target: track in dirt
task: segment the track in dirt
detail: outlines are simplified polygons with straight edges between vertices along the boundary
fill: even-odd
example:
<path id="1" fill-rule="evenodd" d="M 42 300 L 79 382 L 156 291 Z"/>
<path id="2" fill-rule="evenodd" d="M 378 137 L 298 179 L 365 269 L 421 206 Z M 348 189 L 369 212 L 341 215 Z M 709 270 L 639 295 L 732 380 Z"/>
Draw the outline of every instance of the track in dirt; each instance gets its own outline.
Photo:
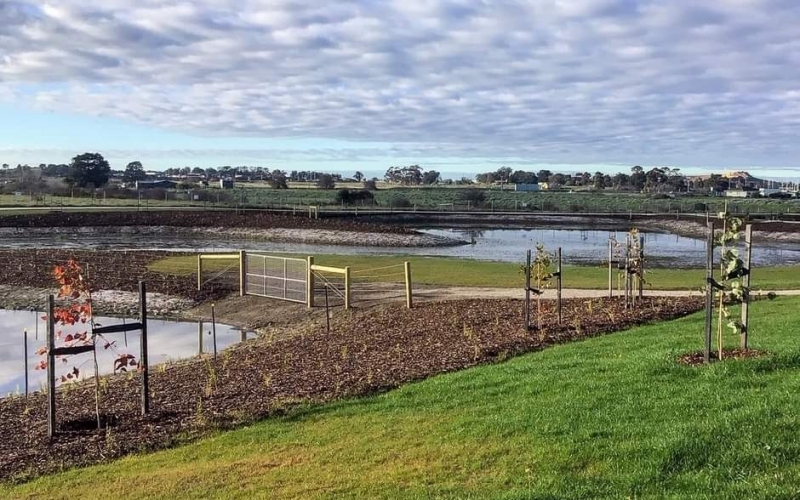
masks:
<path id="1" fill-rule="evenodd" d="M 93 386 L 81 386 L 57 394 L 62 433 L 50 444 L 46 430 L 46 398 L 39 393 L 27 398 L 0 400 L 0 419 L 4 424 L 4 439 L 0 441 L 0 480 L 21 480 L 67 468 L 104 461 L 130 453 L 168 447 L 183 439 L 199 436 L 213 429 L 227 428 L 284 412 L 289 404 L 319 402 L 374 393 L 437 374 L 500 360 L 557 344 L 622 330 L 638 324 L 684 316 L 701 308 L 701 301 L 695 299 L 645 298 L 637 311 L 625 311 L 620 300 L 605 299 L 565 301 L 564 310 L 565 323 L 558 326 L 551 302 L 545 302 L 544 331 L 528 333 L 522 325 L 523 301 L 514 300 L 480 300 L 423 303 L 410 311 L 399 305 L 387 305 L 336 316 L 330 333 L 318 325 L 297 326 L 300 334 L 272 341 L 263 338 L 244 343 L 213 360 L 189 362 L 154 370 L 151 375 L 152 414 L 144 418 L 138 414 L 138 381 L 116 376 L 104 387 L 101 408 L 112 432 L 91 430 L 94 414 Z"/>

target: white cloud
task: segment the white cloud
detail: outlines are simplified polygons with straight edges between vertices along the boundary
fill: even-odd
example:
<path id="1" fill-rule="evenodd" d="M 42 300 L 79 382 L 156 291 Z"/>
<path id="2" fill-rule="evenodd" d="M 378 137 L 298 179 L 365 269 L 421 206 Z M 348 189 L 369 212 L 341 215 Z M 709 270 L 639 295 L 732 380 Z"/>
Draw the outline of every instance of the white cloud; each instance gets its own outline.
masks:
<path id="1" fill-rule="evenodd" d="M 777 165 L 795 162 L 799 152 L 798 130 L 800 47 L 795 28 L 800 24 L 800 6 L 792 0 L 742 0 L 701 4 L 647 0 L 502 1 L 410 0 L 379 2 L 344 0 L 325 4 L 267 0 L 137 1 L 92 2 L 64 0 L 39 7 L 38 2 L 13 0 L 0 4 L 0 101 L 13 95 L 33 108 L 117 117 L 145 125 L 204 134 L 267 137 L 295 136 L 421 144 L 427 152 L 466 156 L 524 156 L 541 161 L 656 163 L 748 162 Z M 43 83 L 49 84 L 45 90 L 20 92 Z"/>

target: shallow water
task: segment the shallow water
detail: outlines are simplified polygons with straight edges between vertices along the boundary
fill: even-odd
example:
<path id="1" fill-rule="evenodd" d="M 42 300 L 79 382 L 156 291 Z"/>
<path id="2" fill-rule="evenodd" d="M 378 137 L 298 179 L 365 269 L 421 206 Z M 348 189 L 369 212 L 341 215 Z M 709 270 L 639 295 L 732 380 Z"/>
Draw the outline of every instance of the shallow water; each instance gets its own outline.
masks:
<path id="1" fill-rule="evenodd" d="M 422 229 L 427 233 L 475 242 L 471 245 L 432 248 L 380 247 L 348 245 L 280 243 L 254 239 L 236 239 L 224 240 L 201 236 L 189 238 L 166 234 L 157 236 L 151 235 L 112 234 L 33 236 L 7 236 L 0 241 L 0 248 L 88 248 L 114 250 L 157 250 L 212 251 L 244 250 L 315 255 L 334 254 L 390 255 L 395 254 L 456 257 L 513 262 L 524 261 L 526 250 L 541 242 L 551 251 L 561 246 L 565 263 L 584 264 L 597 264 L 607 257 L 607 243 L 610 235 L 615 235 L 618 241 L 624 241 L 625 233 L 612 231 L 593 231 L 555 228 L 547 229 Z M 650 267 L 703 267 L 705 260 L 705 241 L 666 233 L 643 233 L 647 257 Z M 757 266 L 800 263 L 800 249 L 797 244 L 775 243 L 754 245 L 754 261 Z"/>
<path id="2" fill-rule="evenodd" d="M 13 311 L 0 309 L 0 397 L 13 393 L 24 393 L 24 379 L 23 336 L 26 329 L 28 333 L 28 345 L 27 356 L 29 371 L 29 386 L 31 391 L 40 390 L 46 382 L 46 371 L 32 368 L 47 357 L 36 355 L 36 350 L 46 345 L 46 321 L 41 319 L 43 312 Z M 198 323 L 155 320 L 148 320 L 148 345 L 149 365 L 154 365 L 174 360 L 189 358 L 198 354 Z M 120 353 L 133 354 L 138 360 L 140 351 L 139 332 L 128 332 L 127 337 L 122 333 L 108 334 L 106 340 L 115 342 L 115 347 L 106 350 L 101 347 L 98 351 L 98 365 L 101 373 L 112 373 L 114 360 Z M 90 378 L 93 373 L 92 353 L 70 356 L 67 363 L 57 362 L 56 377 L 70 372 L 73 367 L 78 367 L 82 377 Z M 217 349 L 221 350 L 246 338 L 253 338 L 254 334 L 245 332 L 230 326 L 217 323 L 216 327 Z M 213 348 L 211 331 L 213 326 L 207 322 L 203 324 L 204 352 L 212 352 Z M 123 321 L 118 318 L 97 317 L 95 322 L 105 325 L 118 324 Z M 80 330 L 76 328 L 63 330 L 64 335 Z"/>

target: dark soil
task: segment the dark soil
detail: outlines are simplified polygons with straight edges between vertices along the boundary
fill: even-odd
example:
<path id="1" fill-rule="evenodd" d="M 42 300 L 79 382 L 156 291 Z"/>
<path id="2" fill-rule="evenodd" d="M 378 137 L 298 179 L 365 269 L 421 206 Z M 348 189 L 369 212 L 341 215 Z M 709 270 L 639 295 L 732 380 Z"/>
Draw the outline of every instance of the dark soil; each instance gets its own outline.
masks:
<path id="1" fill-rule="evenodd" d="M 244 343 L 221 354 L 217 361 L 207 359 L 156 368 L 151 373 L 152 413 L 144 418 L 138 411 L 138 377 L 115 376 L 101 385 L 103 421 L 109 424 L 108 430 L 92 430 L 94 400 L 92 387 L 81 385 L 57 392 L 60 434 L 50 443 L 46 430 L 46 398 L 41 394 L 0 401 L 0 417 L 4 436 L 0 443 L 0 480 L 22 480 L 67 468 L 105 461 L 130 453 L 163 448 L 219 428 L 227 428 L 284 412 L 294 405 L 371 394 L 437 374 L 507 358 L 552 345 L 618 331 L 638 324 L 680 317 L 702 308 L 700 299 L 646 298 L 637 311 L 625 311 L 619 299 L 571 300 L 564 303 L 565 324 L 557 326 L 551 303 L 547 301 L 543 332 L 527 332 L 523 326 L 523 302 L 515 300 L 476 300 L 422 303 L 410 311 L 397 304 L 367 309 L 336 315 L 330 334 L 322 326 L 308 325 L 298 327 L 298 335 L 272 340 L 263 338 Z"/>
<path id="2" fill-rule="evenodd" d="M 32 249 L 28 250 L 0 250 L 0 284 L 48 288 L 55 288 L 55 281 L 52 273 L 55 265 L 64 265 L 69 259 L 75 259 L 84 265 L 84 274 L 88 276 L 94 290 L 108 290 L 137 291 L 139 280 L 147 282 L 148 291 L 184 297 L 199 301 L 216 299 L 229 294 L 231 289 L 214 287 L 210 284 L 201 291 L 196 291 L 196 274 L 185 276 L 172 276 L 149 271 L 147 267 L 150 263 L 168 256 L 182 255 L 178 253 L 151 251 L 110 251 Z"/>
<path id="3" fill-rule="evenodd" d="M 261 211 L 243 211 L 239 213 L 232 211 L 198 211 L 149 211 L 143 212 L 125 211 L 91 212 L 51 212 L 40 214 L 10 215 L 0 217 L 0 227 L 32 228 L 37 227 L 167 226 L 172 227 L 215 227 L 268 229 L 275 228 L 320 229 L 402 234 L 416 234 L 413 230 L 401 226 L 364 222 L 350 218 L 330 218 L 312 219 L 305 215 L 280 214 Z"/>
<path id="4" fill-rule="evenodd" d="M 769 355 L 768 351 L 749 349 L 740 349 L 723 349 L 722 361 L 729 360 L 735 360 L 757 358 Z M 704 364 L 704 353 L 701 351 L 681 355 L 678 359 L 678 363 L 692 366 L 699 366 Z M 712 351 L 710 354 L 710 361 L 715 362 L 720 360 L 718 351 Z"/>

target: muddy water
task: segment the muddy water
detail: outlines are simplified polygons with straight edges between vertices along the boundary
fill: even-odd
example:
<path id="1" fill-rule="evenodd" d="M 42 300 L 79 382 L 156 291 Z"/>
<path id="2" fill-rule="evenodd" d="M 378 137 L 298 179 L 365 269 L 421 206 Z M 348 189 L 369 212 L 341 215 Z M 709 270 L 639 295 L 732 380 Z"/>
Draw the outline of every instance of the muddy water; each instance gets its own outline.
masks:
<path id="1" fill-rule="evenodd" d="M 13 311 L 0 309 L 0 397 L 13 393 L 24 393 L 24 382 L 23 331 L 28 330 L 28 350 L 26 354 L 29 368 L 29 386 L 31 391 L 40 390 L 46 380 L 45 370 L 34 370 L 34 365 L 46 358 L 36 354 L 36 350 L 46 345 L 46 322 L 39 317 L 43 314 L 27 311 Z M 149 364 L 154 365 L 198 355 L 198 334 L 199 324 L 195 322 L 176 322 L 148 320 L 148 340 Z M 112 373 L 114 359 L 121 353 L 132 354 L 139 358 L 139 332 L 128 332 L 127 337 L 121 333 L 107 335 L 107 340 L 112 341 L 116 344 L 108 350 L 101 348 L 98 352 L 98 365 L 102 373 Z M 68 373 L 74 367 L 78 367 L 82 377 L 92 377 L 93 365 L 91 352 L 70 357 L 65 365 L 58 361 L 57 376 Z M 216 324 L 217 349 L 221 350 L 242 340 L 245 336 L 252 339 L 254 334 L 246 333 L 231 326 Z M 213 326 L 207 322 L 202 324 L 204 352 L 212 352 L 213 347 L 211 331 Z M 120 318 L 97 317 L 96 322 L 105 325 L 122 323 Z M 64 330 L 64 335 L 76 330 Z"/>
<path id="2" fill-rule="evenodd" d="M 273 242 L 250 238 L 222 239 L 199 235 L 192 237 L 173 235 L 100 234 L 74 235 L 67 234 L 14 236 L 8 235 L 0 240 L 0 248 L 90 248 L 115 250 L 130 249 L 211 251 L 244 250 L 314 255 L 327 254 L 414 255 L 455 257 L 513 262 L 522 262 L 527 249 L 534 247 L 536 243 L 543 243 L 550 251 L 562 246 L 565 263 L 594 264 L 604 261 L 607 254 L 607 243 L 610 235 L 615 235 L 619 241 L 624 241 L 625 233 L 603 230 L 556 229 L 423 229 L 430 234 L 474 242 L 470 245 L 419 248 L 409 247 L 384 247 L 348 245 L 290 243 Z M 705 260 L 705 241 L 666 233 L 645 232 L 644 236 L 648 261 L 651 267 L 703 267 Z M 754 247 L 755 265 L 800 264 L 800 249 L 797 244 L 781 243 L 760 243 Z"/>

